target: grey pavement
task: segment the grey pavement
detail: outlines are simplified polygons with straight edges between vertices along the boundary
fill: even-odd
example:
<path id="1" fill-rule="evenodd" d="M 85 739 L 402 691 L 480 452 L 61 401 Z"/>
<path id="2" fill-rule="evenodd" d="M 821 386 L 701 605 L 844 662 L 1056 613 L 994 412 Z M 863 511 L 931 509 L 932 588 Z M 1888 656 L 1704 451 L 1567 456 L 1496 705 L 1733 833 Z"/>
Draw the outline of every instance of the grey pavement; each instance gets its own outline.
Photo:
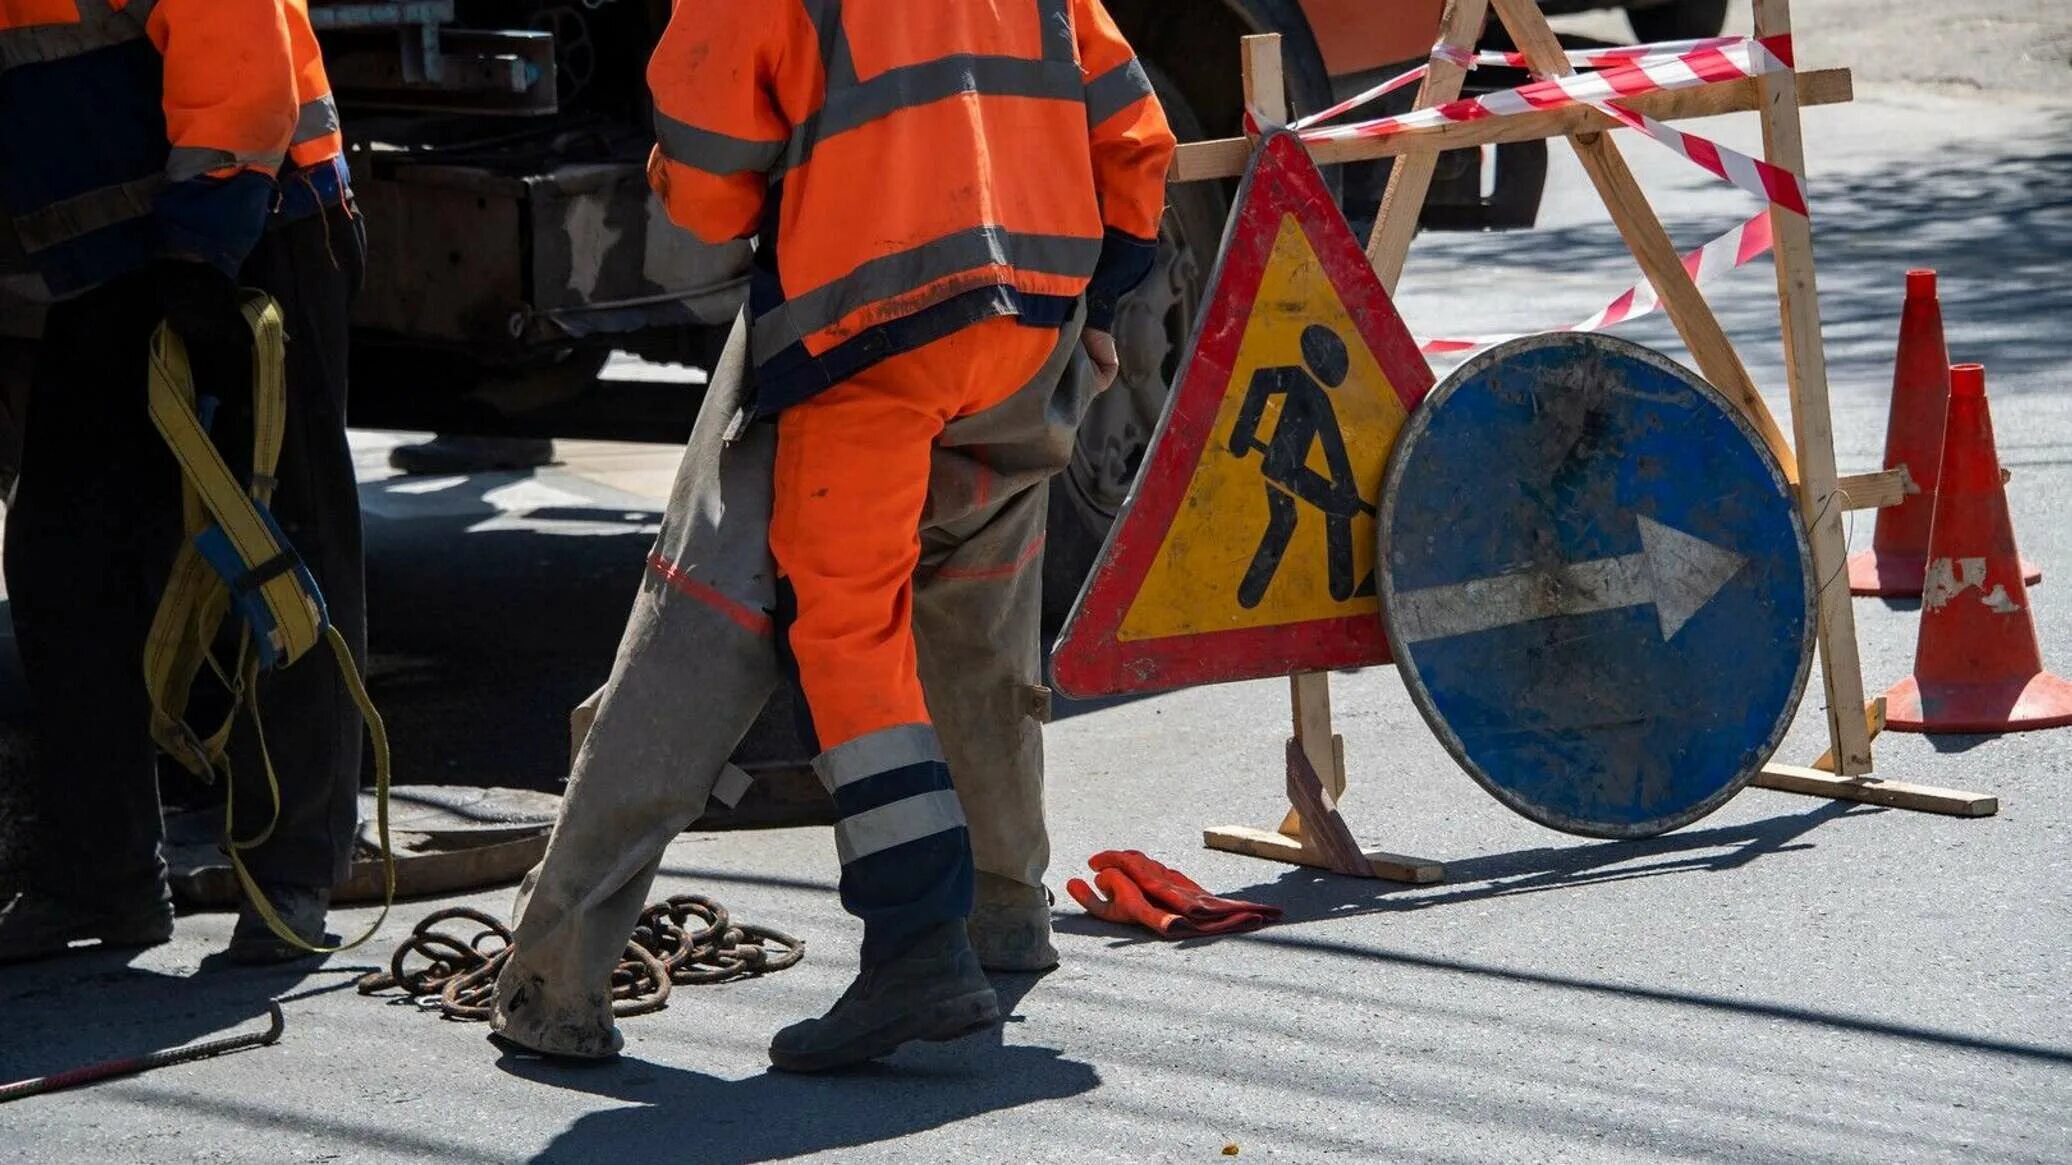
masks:
<path id="1" fill-rule="evenodd" d="M 1333 689 L 1352 774 L 1347 816 L 1368 844 L 1447 861 L 1448 881 L 1421 889 L 1340 878 L 1200 849 L 1202 826 L 1279 820 L 1285 684 L 1248 682 L 1066 712 L 1048 731 L 1061 970 L 1004 983 L 1014 1016 L 997 1034 L 904 1051 L 880 1068 L 819 1080 L 768 1074 L 762 1048 L 778 1026 L 825 1007 L 852 975 L 857 928 L 835 902 L 836 856 L 824 829 L 685 835 L 670 852 L 660 892 L 702 892 L 807 940 L 806 962 L 762 981 L 678 990 L 666 1011 L 628 1020 L 624 1062 L 580 1071 L 497 1053 L 480 1028 L 355 995 L 351 983 L 436 902 L 399 905 L 378 943 L 309 971 L 249 972 L 214 966 L 230 916 L 184 917 L 175 943 L 130 959 L 102 955 L 0 971 L 0 1080 L 257 1025 L 268 994 L 288 999 L 281 1045 L 0 1108 L 0 1159 L 28 1162 L 1187 1161 L 1349 1161 L 2060 1161 L 2072 1158 L 2072 735 L 1879 739 L 1881 776 L 1998 793 L 1998 817 L 1962 821 L 1750 790 L 1688 829 L 1644 842 L 1597 842 L 1549 832 L 1503 810 L 1449 760 L 1386 667 L 1338 677 Z M 2061 52 L 2055 91 L 1866 82 L 1855 105 L 1808 112 L 1808 153 L 1840 459 L 1847 471 L 1878 463 L 1903 270 L 1938 267 L 1953 354 L 1985 362 L 2021 548 L 2048 572 L 2032 598 L 2047 659 L 2072 672 L 2071 366 L 2072 116 Z M 602 676 L 659 495 L 572 453 L 570 465 L 529 478 L 426 487 L 370 482 L 378 610 L 389 610 L 385 699 L 421 704 L 397 753 L 404 780 L 484 779 L 513 758 L 530 758 L 506 783 L 537 783 L 559 770 L 563 710 Z M 1570 154 L 1557 144 L 1542 226 L 1527 234 L 1421 237 L 1399 300 L 1415 332 L 1528 331 L 1582 319 L 1634 278 Z M 1220 892 L 1284 904 L 1287 923 L 1254 935 L 1167 945 L 1085 918 L 1061 891 L 1086 855 L 1110 847 L 1144 848 Z M 1621 142 L 1681 244 L 1692 246 L 1750 213 L 1753 203 L 1647 142 Z M 1754 375 L 1786 415 L 1769 266 L 1758 262 L 1711 290 Z M 1868 687 L 1878 691 L 1908 670 L 1918 611 L 1862 599 L 1856 603 Z M 1781 756 L 1807 761 L 1820 751 L 1817 683 Z M 1659 317 L 1619 333 L 1687 359 Z M 1748 147 L 1755 123 L 1723 120 L 1691 128 Z M 1847 61 L 1846 44 L 1807 40 L 1805 64 Z M 502 914 L 508 890 L 464 899 Z"/>

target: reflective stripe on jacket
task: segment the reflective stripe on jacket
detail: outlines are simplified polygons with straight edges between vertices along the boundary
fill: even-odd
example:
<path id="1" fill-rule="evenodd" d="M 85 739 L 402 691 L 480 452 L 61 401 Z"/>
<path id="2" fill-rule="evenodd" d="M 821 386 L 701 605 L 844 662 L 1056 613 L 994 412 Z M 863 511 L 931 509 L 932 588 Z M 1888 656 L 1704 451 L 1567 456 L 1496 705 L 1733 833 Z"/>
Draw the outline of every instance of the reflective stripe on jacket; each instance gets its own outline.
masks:
<path id="1" fill-rule="evenodd" d="M 296 123 L 295 77 L 281 0 L 0 0 L 0 204 L 27 259 L 52 295 L 81 292 L 162 256 L 202 260 L 234 273 L 263 228 L 276 174 Z"/>
<path id="2" fill-rule="evenodd" d="M 767 414 L 841 381 L 876 362 L 992 316 L 1018 315 L 1031 324 L 1061 324 L 1098 270 L 1123 251 L 1134 264 L 1155 242 L 1172 139 L 1143 70 L 1098 0 L 979 0 L 918 6 L 906 0 L 681 0 L 649 66 L 658 137 L 649 176 L 673 220 L 710 242 L 758 236 L 750 298 L 758 412 Z"/>

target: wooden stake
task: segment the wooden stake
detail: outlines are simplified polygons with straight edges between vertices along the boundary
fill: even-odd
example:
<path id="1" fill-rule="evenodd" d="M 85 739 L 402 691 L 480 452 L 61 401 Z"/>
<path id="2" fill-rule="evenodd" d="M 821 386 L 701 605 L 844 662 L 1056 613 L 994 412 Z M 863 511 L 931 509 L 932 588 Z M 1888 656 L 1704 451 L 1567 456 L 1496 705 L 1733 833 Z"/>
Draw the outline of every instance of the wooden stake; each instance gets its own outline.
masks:
<path id="1" fill-rule="evenodd" d="M 1852 776 L 1870 772 L 1873 766 L 1869 734 L 1857 712 L 1865 703 L 1846 563 L 1847 544 L 1837 483 L 1832 427 L 1809 219 L 1773 205 L 1770 211 L 1784 349 L 1798 456 L 1801 507 L 1808 529 L 1818 592 L 1819 642 L 1826 699 L 1826 715 L 1839 775 Z M 1796 80 L 1788 73 L 1758 77 L 1765 99 L 1761 111 L 1766 160 L 1791 172 L 1805 174 Z M 1789 36 L 1791 29 L 1788 0 L 1755 0 L 1755 20 L 1757 36 Z"/>
<path id="2" fill-rule="evenodd" d="M 1336 796 L 1343 793 L 1346 781 L 1333 744 L 1328 673 L 1300 673 L 1290 677 L 1293 735 L 1310 764 Z M 1242 81 L 1245 104 L 1271 124 L 1285 124 L 1289 119 L 1279 34 L 1249 35 L 1242 42 Z M 1283 832 L 1299 818 L 1293 812 L 1283 824 Z"/>
<path id="3" fill-rule="evenodd" d="M 1293 739 L 1334 796 L 1344 793 L 1345 775 L 1334 745 L 1328 673 L 1301 673 L 1290 677 Z M 1246 36 L 1242 43 L 1242 82 L 1245 104 L 1270 123 L 1283 124 L 1289 120 L 1279 34 Z M 1291 823 L 1301 828 L 1300 816 L 1291 811 L 1281 828 L 1287 834 Z"/>
<path id="4" fill-rule="evenodd" d="M 1886 724 L 1887 708 L 1886 696 L 1879 696 L 1869 701 L 1865 708 L 1865 718 L 1868 737 L 1873 740 L 1884 730 Z M 1834 747 L 1831 747 L 1817 758 L 1811 767 L 1832 773 L 1836 770 Z M 1761 783 L 1759 778 L 1756 783 Z"/>
<path id="5" fill-rule="evenodd" d="M 1204 830 L 1205 847 L 1325 868 L 1349 874 L 1415 882 L 1436 882 L 1444 875 L 1440 864 L 1383 852 L 1363 853 L 1335 805 L 1346 789 L 1343 745 L 1332 729 L 1328 673 L 1300 673 L 1289 677 L 1293 734 L 1288 746 L 1291 809 L 1276 832 L 1240 827 L 1218 827 Z M 1265 120 L 1279 125 L 1289 120 L 1278 34 L 1245 36 L 1242 46 L 1242 75 L 1245 103 Z"/>
<path id="6" fill-rule="evenodd" d="M 1422 152 L 1401 157 L 1392 169 L 1369 241 L 1367 255 L 1385 289 L 1393 296 L 1428 192 L 1438 156 L 1435 152 Z M 1441 24 L 1440 43 L 1471 52 L 1486 17 L 1488 0 L 1448 0 Z M 1467 70 L 1461 63 L 1436 57 L 1430 61 L 1416 100 L 1416 108 L 1429 108 L 1458 98 Z"/>

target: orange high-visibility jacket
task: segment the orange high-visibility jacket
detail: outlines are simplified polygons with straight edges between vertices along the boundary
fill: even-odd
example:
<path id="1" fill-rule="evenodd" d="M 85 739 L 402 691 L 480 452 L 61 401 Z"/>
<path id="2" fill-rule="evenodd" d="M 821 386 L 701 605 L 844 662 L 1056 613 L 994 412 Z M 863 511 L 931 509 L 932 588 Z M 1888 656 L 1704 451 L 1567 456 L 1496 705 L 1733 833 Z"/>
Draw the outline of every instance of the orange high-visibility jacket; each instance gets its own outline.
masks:
<path id="1" fill-rule="evenodd" d="M 233 273 L 266 224 L 274 178 L 296 129 L 296 76 L 282 0 L 0 0 L 0 205 L 30 263 L 54 295 L 77 293 L 142 265 L 156 255 L 204 260 Z"/>
<path id="2" fill-rule="evenodd" d="M 757 412 L 765 415 L 850 377 L 872 364 L 986 318 L 1013 314 L 1032 325 L 1061 325 L 1085 293 L 1089 326 L 1106 327 L 1115 296 L 1142 277 L 1154 253 L 1173 138 L 1142 67 L 1099 0 L 752 0 L 680 0 L 649 65 L 658 140 L 648 172 L 672 219 L 711 243 L 754 235 L 758 240 L 749 294 Z"/>

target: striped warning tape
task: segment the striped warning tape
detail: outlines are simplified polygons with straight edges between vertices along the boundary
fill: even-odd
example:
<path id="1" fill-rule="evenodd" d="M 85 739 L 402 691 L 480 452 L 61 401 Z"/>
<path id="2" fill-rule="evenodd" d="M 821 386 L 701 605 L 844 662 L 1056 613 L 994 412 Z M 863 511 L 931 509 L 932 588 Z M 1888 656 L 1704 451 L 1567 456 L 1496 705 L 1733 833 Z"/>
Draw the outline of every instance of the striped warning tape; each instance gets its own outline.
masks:
<path id="1" fill-rule="evenodd" d="M 1576 69 L 1627 67 L 1672 71 L 1681 63 L 1684 68 L 1712 67 L 1712 56 L 1745 44 L 1750 37 L 1717 37 L 1565 53 L 1566 60 Z M 1288 129 L 1303 130 L 1331 120 L 1424 79 L 1430 70 L 1428 64 L 1420 64 L 1327 108 L 1288 123 Z M 1449 63 L 1465 69 L 1485 65 L 1528 68 L 1525 54 L 1514 51 L 1473 51 L 1443 42 L 1432 46 L 1430 61 Z M 1254 133 L 1271 120 L 1248 108 L 1246 129 Z M 1777 37 L 1757 47 L 1777 57 L 1770 45 L 1784 46 L 1788 57 L 1789 37 Z M 1728 74 L 1729 78 L 1749 75 L 1738 71 Z"/>
<path id="2" fill-rule="evenodd" d="M 1290 127 L 1308 142 L 1379 137 L 1410 130 L 1519 112 L 1586 105 L 1668 147 L 1723 180 L 1804 217 L 1809 212 L 1803 179 L 1789 170 L 1675 128 L 1615 103 L 1618 99 L 1786 71 L 1794 66 L 1790 36 L 1760 38 L 1720 37 L 1565 53 L 1570 66 L 1597 71 L 1538 79 L 1528 85 L 1393 116 L 1325 128 L 1316 125 L 1427 77 L 1430 65 L 1420 65 L 1329 108 L 1293 122 Z M 1768 207 L 1743 223 L 1682 257 L 1684 267 L 1699 286 L 1768 252 L 1772 244 Z M 1660 298 L 1651 283 L 1642 279 L 1589 318 L 1557 331 L 1596 331 L 1657 311 Z M 1471 68 L 1484 65 L 1530 68 L 1524 54 L 1516 52 L 1474 52 L 1442 42 L 1432 50 L 1431 60 Z M 1464 338 L 1420 339 L 1420 349 L 1427 355 L 1455 355 L 1511 339 L 1513 334 Z M 1265 120 L 1248 108 L 1247 129 L 1254 133 Z"/>
<path id="3" fill-rule="evenodd" d="M 1803 216 L 1809 214 L 1803 181 L 1791 171 L 1698 136 L 1684 132 L 1652 118 L 1609 102 L 1592 102 L 1592 108 L 1647 135 L 1715 175 L 1738 187 Z"/>
<path id="4" fill-rule="evenodd" d="M 1769 252 L 1772 245 L 1771 224 L 1767 207 L 1731 230 L 1682 256 L 1682 266 L 1700 286 Z M 1577 323 L 1547 331 L 1595 332 L 1654 312 L 1659 306 L 1659 298 L 1653 285 L 1644 279 L 1617 296 L 1599 312 Z M 1420 338 L 1417 343 L 1425 355 L 1454 355 L 1480 349 L 1530 332 L 1462 338 Z"/>
<path id="5" fill-rule="evenodd" d="M 1564 56 L 1572 67 L 1596 69 L 1683 56 L 1707 50 L 1726 49 L 1750 38 L 1737 36 L 1716 37 L 1567 52 Z M 1525 53 L 1513 51 L 1481 51 L 1470 55 L 1475 63 L 1525 69 L 1530 67 Z M 1784 42 L 1788 54 L 1788 37 L 1777 37 L 1773 42 Z M 1450 50 L 1454 46 L 1441 46 Z M 1465 50 L 1453 50 L 1465 54 Z"/>
<path id="6" fill-rule="evenodd" d="M 1492 116 L 1612 101 L 1654 92 L 1683 89 L 1790 69 L 1789 37 L 1735 38 L 1731 44 L 1666 57 L 1642 57 L 1602 70 L 1541 79 L 1523 86 L 1396 115 L 1337 126 L 1313 126 L 1299 131 L 1305 141 L 1338 141 L 1387 136 L 1404 131 L 1483 119 Z"/>
<path id="7" fill-rule="evenodd" d="M 1429 73 L 1429 65 L 1418 65 L 1373 87 L 1314 114 L 1307 115 L 1288 124 L 1290 129 L 1301 130 L 1334 118 L 1421 80 Z M 1265 119 L 1256 109 L 1247 109 L 1247 131 L 1257 133 L 1260 125 Z M 1451 47 L 1442 45 L 1434 49 L 1434 60 L 1438 57 L 1439 48 Z"/>
<path id="8" fill-rule="evenodd" d="M 1336 105 L 1290 124 L 1307 141 L 1344 140 L 1385 136 L 1404 130 L 1479 119 L 1493 115 L 1582 104 L 1644 134 L 1724 180 L 1803 216 L 1808 213 L 1804 183 L 1792 172 L 1621 106 L 1611 98 L 1696 86 L 1790 69 L 1791 51 L 1789 37 L 1755 38 L 1734 37 L 1568 53 L 1569 61 L 1580 66 L 1606 65 L 1604 71 L 1542 79 L 1526 86 L 1385 118 L 1322 128 L 1315 125 L 1424 78 L 1429 66 L 1419 66 Z M 1434 58 L 1461 63 L 1493 62 L 1512 64 L 1523 60 L 1516 52 L 1471 53 L 1443 43 L 1434 49 Z M 1263 120 L 1254 109 L 1246 112 L 1247 127 L 1255 132 Z"/>

